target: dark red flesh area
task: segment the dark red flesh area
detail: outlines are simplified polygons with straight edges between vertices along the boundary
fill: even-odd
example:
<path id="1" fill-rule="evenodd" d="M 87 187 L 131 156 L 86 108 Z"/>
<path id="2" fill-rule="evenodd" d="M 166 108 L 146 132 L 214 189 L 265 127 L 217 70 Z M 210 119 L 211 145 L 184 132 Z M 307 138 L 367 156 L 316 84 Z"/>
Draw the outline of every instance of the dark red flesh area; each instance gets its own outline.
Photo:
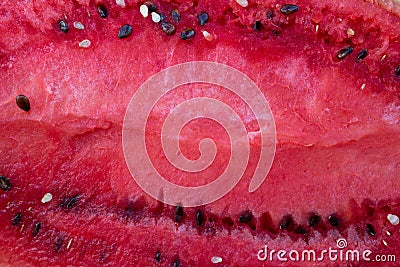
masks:
<path id="1" fill-rule="evenodd" d="M 396 255 L 399 261 L 399 226 L 390 225 L 387 214 L 400 214 L 400 100 L 400 79 L 395 72 L 400 63 L 400 20 L 397 12 L 398 6 L 383 2 L 377 4 L 353 0 L 341 2 L 321 1 L 296 1 L 299 11 L 291 15 L 282 15 L 278 9 L 287 2 L 253 1 L 245 9 L 233 1 L 209 1 L 191 2 L 177 1 L 155 2 L 170 22 L 170 10 L 177 7 L 182 17 L 173 36 L 166 36 L 157 24 L 139 14 L 140 2 L 127 1 L 125 9 L 110 1 L 79 1 L 5 1 L 0 4 L 1 19 L 0 28 L 0 108 L 0 174 L 10 179 L 13 189 L 0 192 L 0 262 L 14 266 L 170 266 L 179 259 L 181 266 L 209 266 L 214 255 L 222 258 L 221 266 L 256 266 L 285 264 L 276 260 L 263 262 L 257 260 L 257 252 L 267 244 L 270 249 L 314 249 L 318 251 L 336 246 L 336 239 L 345 238 L 351 248 L 362 250 L 369 249 L 375 254 Z M 148 143 L 152 160 L 164 173 L 172 173 L 170 181 L 191 185 L 188 174 L 176 172 L 165 161 L 158 138 L 162 121 L 170 111 L 170 103 L 183 101 L 194 95 L 214 97 L 225 101 L 238 113 L 249 131 L 254 131 L 255 139 L 251 141 L 251 155 L 246 173 L 234 190 L 218 201 L 198 208 L 184 208 L 184 217 L 179 223 L 174 221 L 174 207 L 161 204 L 143 192 L 129 173 L 122 150 L 122 124 L 129 101 L 141 84 L 154 74 L 175 64 L 199 60 L 223 63 L 243 72 L 256 83 L 268 101 L 275 119 L 277 134 L 277 150 L 271 170 L 262 186 L 253 193 L 248 193 L 248 186 L 258 160 L 260 148 L 255 119 L 246 106 L 232 94 L 220 88 L 216 92 L 207 87 L 187 86 L 165 96 L 151 114 L 147 129 L 151 132 Z M 212 135 L 222 152 L 229 149 L 229 140 L 221 128 L 199 123 L 188 124 L 181 137 L 181 145 L 188 158 L 198 158 L 198 142 L 206 135 Z M 28 112 L 18 109 L 14 98 L 20 94 L 28 95 L 32 109 Z M 287 265 L 348 266 L 348 262 L 326 260 L 322 262 L 300 263 L 292 262 Z M 227 162 L 219 159 L 199 183 L 208 182 Z M 117 36 L 119 28 L 127 23 L 133 26 L 132 36 L 120 40 Z M 191 26 L 197 34 L 190 40 L 181 40 L 178 33 Z M 196 15 L 205 10 L 211 17 L 205 26 L 198 26 Z M 341 61 L 336 58 L 338 51 L 348 45 L 355 50 Z M 291 215 L 294 221 L 288 229 L 278 229 L 284 215 Z M 109 16 L 101 19 L 95 9 L 100 2 L 108 8 Z M 310 213 L 318 214 L 322 221 L 315 227 L 307 226 Z M 69 33 L 62 33 L 56 25 L 61 18 L 69 23 Z M 251 211 L 253 217 L 250 223 L 241 223 L 238 218 L 246 211 Z M 197 226 L 195 216 L 199 208 L 206 217 L 201 226 Z M 368 57 L 358 62 L 354 59 L 362 49 L 368 49 Z M 203 38 L 200 30 L 205 30 L 216 36 L 211 42 Z M 327 217 L 335 213 L 339 220 L 337 227 L 331 225 Z M 51 202 L 44 204 L 39 200 L 48 192 L 54 196 Z M 80 48 L 77 43 L 85 39 L 92 41 L 90 48 Z M 76 204 L 68 208 L 63 203 L 78 195 Z M 11 220 L 19 211 L 23 216 L 15 227 Z M 85 30 L 73 29 L 73 21 L 83 22 Z M 366 224 L 374 225 L 375 237 L 368 234 Z M 258 32 L 252 28 L 258 19 L 264 25 Z M 38 222 L 42 225 L 36 236 L 31 233 Z M 157 251 L 161 253 L 160 263 L 155 260 Z M 353 266 L 368 264 L 364 262 L 352 262 Z M 397 266 L 395 262 L 384 266 Z"/>

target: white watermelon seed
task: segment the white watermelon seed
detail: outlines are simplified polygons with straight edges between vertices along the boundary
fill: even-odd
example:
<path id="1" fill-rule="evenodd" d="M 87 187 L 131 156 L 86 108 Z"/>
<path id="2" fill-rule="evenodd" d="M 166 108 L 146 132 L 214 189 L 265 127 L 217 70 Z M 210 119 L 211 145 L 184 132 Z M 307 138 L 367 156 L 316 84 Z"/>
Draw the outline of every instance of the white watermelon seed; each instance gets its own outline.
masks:
<path id="1" fill-rule="evenodd" d="M 53 197 L 51 193 L 46 193 L 43 197 L 41 201 L 43 203 L 47 203 L 51 201 Z"/>
<path id="2" fill-rule="evenodd" d="M 80 22 L 74 22 L 73 24 L 74 28 L 81 30 L 84 30 L 85 28 L 85 26 Z"/>
<path id="3" fill-rule="evenodd" d="M 67 249 L 69 249 L 72 243 L 73 239 L 70 239 L 67 245 Z"/>
<path id="4" fill-rule="evenodd" d="M 384 240 L 382 240 L 382 242 L 386 247 L 388 245 L 386 241 Z"/>
<path id="5" fill-rule="evenodd" d="M 161 21 L 161 17 L 158 13 L 154 12 L 152 12 L 151 15 L 152 21 L 156 23 L 159 23 Z"/>
<path id="6" fill-rule="evenodd" d="M 381 58 L 381 61 L 385 60 L 387 56 L 385 53 Z"/>
<path id="7" fill-rule="evenodd" d="M 204 37 L 207 41 L 212 41 L 214 38 L 214 36 L 208 32 L 206 31 L 202 31 L 202 33 Z"/>
<path id="8" fill-rule="evenodd" d="M 319 28 L 319 24 L 317 24 L 315 28 L 315 30 L 318 34 Z"/>
<path id="9" fill-rule="evenodd" d="M 361 86 L 361 90 L 364 90 L 366 86 L 366 84 L 364 82 Z"/>
<path id="10" fill-rule="evenodd" d="M 354 36 L 355 33 L 353 29 L 349 28 L 347 31 L 348 36 Z"/>
<path id="11" fill-rule="evenodd" d="M 246 0 L 236 0 L 236 1 L 239 5 L 243 7 L 247 7 L 248 5 L 248 1 Z"/>
<path id="12" fill-rule="evenodd" d="M 91 45 L 91 41 L 87 39 L 84 40 L 79 43 L 79 47 L 87 48 Z"/>
<path id="13" fill-rule="evenodd" d="M 211 259 L 211 262 L 215 264 L 220 263 L 222 262 L 222 258 L 217 256 L 213 256 Z"/>
<path id="14" fill-rule="evenodd" d="M 145 4 L 141 5 L 139 10 L 141 14 L 145 19 L 146 17 L 147 19 L 149 10 L 147 6 L 148 5 L 143 5 Z"/>
<path id="15" fill-rule="evenodd" d="M 116 4 L 124 8 L 126 7 L 125 1 L 123 0 L 116 0 Z"/>
<path id="16" fill-rule="evenodd" d="M 391 236 L 390 230 L 389 232 L 387 229 L 386 234 L 389 236 Z"/>
<path id="17" fill-rule="evenodd" d="M 400 221 L 398 216 L 392 214 L 388 214 L 387 217 L 387 218 L 392 225 L 398 225 Z"/>

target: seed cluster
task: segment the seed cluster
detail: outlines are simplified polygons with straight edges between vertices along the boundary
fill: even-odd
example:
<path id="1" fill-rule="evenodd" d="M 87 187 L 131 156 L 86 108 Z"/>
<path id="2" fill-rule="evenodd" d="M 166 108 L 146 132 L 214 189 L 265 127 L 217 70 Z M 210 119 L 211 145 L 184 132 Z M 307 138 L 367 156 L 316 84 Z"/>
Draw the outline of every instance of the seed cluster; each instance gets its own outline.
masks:
<path id="1" fill-rule="evenodd" d="M 162 32 L 164 32 L 168 37 L 174 35 L 176 31 L 176 26 L 167 20 L 167 16 L 158 11 L 157 5 L 150 1 L 147 1 L 140 5 L 139 11 L 141 15 L 146 18 L 150 15 L 151 18 L 154 23 L 160 23 Z M 118 39 L 125 39 L 132 35 L 133 31 L 133 27 L 129 24 L 125 24 L 120 27 L 118 34 Z M 299 6 L 292 4 L 284 4 L 279 9 L 281 13 L 286 16 L 289 16 L 299 11 Z M 195 30 L 190 27 L 185 27 L 180 33 L 179 37 L 183 40 L 193 39 L 195 36 Z M 342 60 L 349 56 L 353 52 L 354 48 L 350 46 L 347 46 L 338 51 L 336 55 L 337 59 Z M 197 15 L 197 21 L 200 26 L 205 26 L 211 16 L 205 11 L 203 11 Z M 109 17 L 109 12 L 106 6 L 100 3 L 96 8 L 97 12 L 100 17 L 105 19 Z M 181 21 L 181 15 L 179 10 L 175 8 L 170 11 L 170 16 L 173 22 L 177 23 Z M 66 34 L 69 30 L 68 23 L 66 19 L 62 19 L 57 22 L 58 29 Z M 361 49 L 356 57 L 356 61 L 359 62 L 368 56 L 368 49 Z M 215 39 L 215 36 L 207 31 L 203 30 L 202 33 L 204 37 L 207 41 L 211 41 Z M 253 30 L 260 31 L 263 27 L 262 22 L 258 20 L 253 23 Z M 86 39 L 78 43 L 79 47 L 88 48 L 91 44 L 90 40 Z M 74 28 L 80 30 L 84 30 L 85 26 L 81 22 L 75 21 L 73 24 Z M 245 8 L 249 5 L 248 0 L 235 0 L 239 5 Z M 266 19 L 271 20 L 273 19 L 275 15 L 273 10 L 269 10 L 266 14 Z M 123 8 L 126 7 L 125 0 L 116 0 L 117 5 Z M 394 71 L 395 76 L 400 77 L 400 65 L 398 65 Z M 24 105 L 17 103 L 20 108 L 24 110 L 29 109 L 29 103 Z M 349 37 L 354 36 L 355 32 L 353 29 L 349 28 L 347 31 Z M 280 36 L 281 33 L 275 29 L 270 31 L 276 36 Z M 316 31 L 318 32 L 319 25 L 316 25 Z M 383 55 L 382 60 L 387 56 Z M 88 10 L 88 14 L 90 18 L 90 14 Z"/>
<path id="2" fill-rule="evenodd" d="M 157 23 L 161 22 L 161 28 L 164 33 L 168 36 L 175 34 L 176 30 L 176 26 L 167 20 L 167 18 L 164 14 L 157 11 L 157 7 L 153 2 L 147 1 L 140 6 L 139 10 L 142 16 L 146 18 L 150 15 L 153 22 Z M 195 32 L 193 28 L 187 27 L 182 30 L 180 34 L 180 39 L 187 40 L 191 39 L 195 37 Z M 209 14 L 204 11 L 197 15 L 197 21 L 200 26 L 205 26 L 209 19 Z M 181 21 L 181 15 L 178 9 L 172 9 L 170 14 L 173 22 L 177 23 Z M 214 36 L 206 31 L 202 31 L 203 35 L 206 40 L 211 41 L 214 39 Z"/>

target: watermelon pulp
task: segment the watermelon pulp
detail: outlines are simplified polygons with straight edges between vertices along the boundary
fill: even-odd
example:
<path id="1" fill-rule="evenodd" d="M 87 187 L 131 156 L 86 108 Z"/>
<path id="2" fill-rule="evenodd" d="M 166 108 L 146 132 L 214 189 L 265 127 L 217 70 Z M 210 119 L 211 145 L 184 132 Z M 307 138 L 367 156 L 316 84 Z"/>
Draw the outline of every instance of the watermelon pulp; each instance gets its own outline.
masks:
<path id="1" fill-rule="evenodd" d="M 399 230 L 386 219 L 387 214 L 399 214 L 400 127 L 399 78 L 394 74 L 400 60 L 399 30 L 400 22 L 396 6 L 376 5 L 361 1 L 348 1 L 339 5 L 324 1 L 298 1 L 299 11 L 288 16 L 279 13 L 279 7 L 287 3 L 267 1 L 251 2 L 245 9 L 235 2 L 204 1 L 191 3 L 183 1 L 154 2 L 169 17 L 170 10 L 177 7 L 182 17 L 173 36 L 164 35 L 159 25 L 139 14 L 140 2 L 129 1 L 124 9 L 111 1 L 103 1 L 110 14 L 105 20 L 97 14 L 98 1 L 77 1 L 17 2 L 5 1 L 0 7 L 2 13 L 0 53 L 2 91 L 0 175 L 10 178 L 13 188 L 0 194 L 1 227 L 1 261 L 14 266 L 71 265 L 77 266 L 110 265 L 151 265 L 156 263 L 155 255 L 160 252 L 160 264 L 171 265 L 178 259 L 181 265 L 209 265 L 213 256 L 222 257 L 222 265 L 255 266 L 265 263 L 276 265 L 281 262 L 260 262 L 256 253 L 266 245 L 274 249 L 313 249 L 320 251 L 336 244 L 336 239 L 345 238 L 351 248 L 372 250 L 375 254 L 398 255 Z M 255 193 L 248 193 L 248 185 L 258 159 L 259 141 L 256 136 L 251 143 L 251 155 L 246 173 L 234 190 L 218 201 L 200 208 L 205 219 L 201 226 L 196 225 L 197 208 L 184 209 L 183 219 L 175 223 L 175 208 L 161 204 L 143 192 L 133 179 L 126 166 L 121 145 L 122 123 L 128 103 L 139 86 L 152 75 L 172 65 L 195 60 L 219 62 L 234 67 L 249 76 L 260 88 L 272 109 L 277 129 L 277 150 L 272 168 L 265 183 Z M 238 98 L 222 88 L 192 86 L 182 87 L 167 96 L 152 111 L 148 127 L 151 133 L 147 142 L 153 162 L 164 172 L 172 174 L 170 180 L 187 186 L 208 183 L 227 162 L 221 159 L 202 176 L 176 172 L 167 164 L 158 139 L 160 128 L 171 107 L 194 96 L 208 96 L 223 100 L 236 111 L 250 132 L 257 132 L 254 117 Z M 222 129 L 208 121 L 188 124 L 181 134 L 183 153 L 193 159 L 199 156 L 198 141 L 210 134 L 222 150 L 221 157 L 229 146 L 229 140 Z M 25 113 L 15 105 L 15 97 L 20 93 L 29 97 L 32 109 Z M 118 29 L 127 22 L 133 27 L 133 34 L 125 39 L 117 39 Z M 191 26 L 197 31 L 194 39 L 179 40 L 179 32 Z M 198 26 L 196 15 L 205 10 L 210 14 L 210 21 L 203 27 Z M 347 46 L 354 46 L 354 52 L 342 60 L 336 58 L 337 52 Z M 287 229 L 279 230 L 283 216 L 291 214 L 293 221 Z M 322 221 L 314 227 L 308 227 L 310 213 L 318 214 Z M 56 26 L 61 18 L 69 23 L 69 33 L 61 32 Z M 359 63 L 354 60 L 361 49 L 368 49 L 369 55 Z M 217 37 L 211 42 L 202 37 L 201 30 L 206 30 Z M 45 193 L 53 194 L 53 200 L 43 205 L 40 201 Z M 248 223 L 238 219 L 248 210 L 253 216 Z M 74 21 L 81 21 L 87 28 L 80 30 L 71 27 Z M 336 227 L 327 220 L 336 213 L 340 224 Z M 84 39 L 91 40 L 91 46 L 85 49 L 77 45 Z M 259 32 L 252 29 L 255 20 L 260 20 L 263 26 Z M 374 225 L 375 237 L 368 233 L 366 224 Z M 12 219 L 20 212 L 22 216 L 19 223 L 12 225 Z M 35 226 L 40 222 L 40 231 L 33 237 Z M 320 265 L 336 264 L 326 259 Z"/>

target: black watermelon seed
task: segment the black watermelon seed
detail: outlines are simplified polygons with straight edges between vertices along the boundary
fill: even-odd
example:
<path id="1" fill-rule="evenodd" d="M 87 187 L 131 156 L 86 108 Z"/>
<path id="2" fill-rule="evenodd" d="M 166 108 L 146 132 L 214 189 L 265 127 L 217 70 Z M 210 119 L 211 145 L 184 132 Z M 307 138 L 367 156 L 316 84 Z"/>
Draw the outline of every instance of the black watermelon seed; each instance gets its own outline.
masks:
<path id="1" fill-rule="evenodd" d="M 107 18 L 108 16 L 108 12 L 107 8 L 103 5 L 98 5 L 97 7 L 97 11 L 101 18 Z"/>
<path id="2" fill-rule="evenodd" d="M 307 234 L 306 230 L 301 226 L 299 226 L 299 227 L 295 229 L 295 233 L 303 235 Z"/>
<path id="3" fill-rule="evenodd" d="M 172 18 L 175 22 L 179 22 L 181 19 L 180 13 L 179 10 L 175 9 L 174 8 L 171 12 L 171 16 Z"/>
<path id="4" fill-rule="evenodd" d="M 366 227 L 367 233 L 372 236 L 375 236 L 376 233 L 374 228 L 372 224 L 367 224 Z"/>
<path id="5" fill-rule="evenodd" d="M 180 267 L 180 263 L 179 259 L 178 259 L 174 260 L 174 261 L 172 265 L 174 267 Z"/>
<path id="6" fill-rule="evenodd" d="M 238 222 L 245 223 L 250 223 L 252 221 L 253 217 L 253 215 L 251 211 L 247 211 L 243 212 L 240 216 L 238 220 L 240 221 Z"/>
<path id="7" fill-rule="evenodd" d="M 41 223 L 39 222 L 35 224 L 33 231 L 33 236 L 35 237 L 39 232 L 41 225 Z"/>
<path id="8" fill-rule="evenodd" d="M 256 21 L 253 26 L 253 29 L 258 31 L 261 30 L 262 26 L 261 22 L 260 21 Z"/>
<path id="9" fill-rule="evenodd" d="M 160 16 L 160 21 L 162 22 L 166 20 L 166 16 L 163 14 L 159 14 Z"/>
<path id="10" fill-rule="evenodd" d="M 368 53 L 368 50 L 366 49 L 364 49 L 360 51 L 356 58 L 356 61 L 359 61 L 367 57 Z"/>
<path id="11" fill-rule="evenodd" d="M 19 212 L 12 218 L 12 224 L 13 226 L 17 226 L 19 223 L 20 225 L 20 223 L 22 219 L 22 214 L 23 213 Z"/>
<path id="12" fill-rule="evenodd" d="M 204 217 L 202 212 L 199 208 L 199 210 L 197 210 L 196 215 L 196 222 L 197 226 L 201 226 L 204 220 Z"/>
<path id="13" fill-rule="evenodd" d="M 209 14 L 206 12 L 201 12 L 197 17 L 197 18 L 199 25 L 203 26 L 208 22 L 209 18 Z"/>
<path id="14" fill-rule="evenodd" d="M 280 32 L 276 30 L 273 30 L 271 31 L 274 36 L 280 36 Z"/>
<path id="15" fill-rule="evenodd" d="M 10 181 L 7 177 L 1 176 L 0 177 L 0 188 L 5 191 L 7 191 L 11 190 L 12 186 Z"/>
<path id="16" fill-rule="evenodd" d="M 67 33 L 69 29 L 68 24 L 67 22 L 63 20 L 59 20 L 57 23 L 59 30 L 65 33 Z"/>
<path id="17" fill-rule="evenodd" d="M 175 208 L 174 217 L 174 221 L 177 223 L 179 223 L 182 219 L 184 215 L 183 210 L 184 209 L 180 206 L 178 206 Z"/>
<path id="18" fill-rule="evenodd" d="M 339 219 L 336 214 L 331 214 L 328 218 L 329 223 L 333 226 L 335 227 L 339 226 L 340 222 L 339 223 Z"/>
<path id="19" fill-rule="evenodd" d="M 346 47 L 338 51 L 340 52 L 337 53 L 337 57 L 340 61 L 341 60 L 348 56 L 353 50 L 353 48 L 349 46 L 347 47 Z"/>
<path id="20" fill-rule="evenodd" d="M 187 28 L 185 29 L 181 32 L 180 37 L 183 40 L 185 40 L 193 38 L 195 35 L 195 31 L 191 28 Z"/>
<path id="21" fill-rule="evenodd" d="M 153 12 L 157 11 L 157 7 L 154 3 L 150 1 L 147 1 L 143 4 L 145 5 L 148 7 L 149 15 L 152 11 Z"/>
<path id="22" fill-rule="evenodd" d="M 274 16 L 275 16 L 273 11 L 271 10 L 269 10 L 266 15 L 267 19 L 272 20 Z"/>
<path id="23" fill-rule="evenodd" d="M 162 22 L 161 25 L 161 27 L 164 33 L 169 36 L 173 35 L 176 31 L 176 29 L 174 25 L 168 22 Z"/>
<path id="24" fill-rule="evenodd" d="M 133 30 L 132 26 L 128 24 L 124 24 L 126 25 L 123 25 L 120 29 L 118 33 L 118 37 L 119 39 L 123 39 L 128 37 L 132 34 Z"/>
<path id="25" fill-rule="evenodd" d="M 64 238 L 62 237 L 57 237 L 54 247 L 54 251 L 57 252 L 59 251 L 64 241 Z"/>
<path id="26" fill-rule="evenodd" d="M 288 5 L 283 5 L 280 10 L 282 14 L 286 15 L 290 15 L 298 11 L 298 6 L 296 5 L 290 4 L 286 4 Z"/>
<path id="27" fill-rule="evenodd" d="M 160 262 L 161 260 L 161 252 L 159 251 L 157 251 L 155 255 L 155 258 L 156 262 Z"/>
<path id="28" fill-rule="evenodd" d="M 19 108 L 27 112 L 28 111 L 29 111 L 31 107 L 30 106 L 30 102 L 28 98 L 24 95 L 18 95 L 16 98 L 16 103 Z"/>
<path id="29" fill-rule="evenodd" d="M 283 230 L 287 229 L 294 224 L 294 221 L 292 216 L 290 215 L 284 215 L 282 219 L 279 226 L 280 229 Z"/>
<path id="30" fill-rule="evenodd" d="M 308 220 L 308 224 L 310 227 L 314 227 L 315 226 L 319 223 L 321 218 L 320 217 L 319 215 L 315 214 L 314 214 L 310 216 Z"/>
<path id="31" fill-rule="evenodd" d="M 396 68 L 395 73 L 395 75 L 399 77 L 400 77 L 400 65 Z"/>
<path id="32" fill-rule="evenodd" d="M 76 195 L 72 197 L 68 197 L 64 199 L 60 205 L 60 207 L 66 208 L 69 209 L 75 206 L 79 199 L 79 195 Z"/>

